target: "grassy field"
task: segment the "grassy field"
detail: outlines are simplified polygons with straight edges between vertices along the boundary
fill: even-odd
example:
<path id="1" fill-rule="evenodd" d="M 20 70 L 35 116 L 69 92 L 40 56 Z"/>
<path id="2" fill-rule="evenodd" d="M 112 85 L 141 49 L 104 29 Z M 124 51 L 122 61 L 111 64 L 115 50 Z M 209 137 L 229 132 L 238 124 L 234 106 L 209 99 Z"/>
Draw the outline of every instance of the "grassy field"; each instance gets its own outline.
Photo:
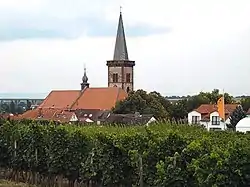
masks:
<path id="1" fill-rule="evenodd" d="M 27 184 L 21 183 L 17 183 L 9 181 L 4 180 L 0 180 L 0 187 L 29 187 L 32 186 Z M 35 187 L 34 185 L 33 187 Z"/>

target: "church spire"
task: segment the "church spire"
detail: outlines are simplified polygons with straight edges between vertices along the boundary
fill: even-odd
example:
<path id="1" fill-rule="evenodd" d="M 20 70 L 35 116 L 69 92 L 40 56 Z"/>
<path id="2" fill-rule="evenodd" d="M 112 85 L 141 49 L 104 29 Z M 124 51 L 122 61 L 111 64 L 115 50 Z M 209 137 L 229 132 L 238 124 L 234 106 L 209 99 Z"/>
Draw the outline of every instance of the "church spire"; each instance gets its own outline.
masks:
<path id="1" fill-rule="evenodd" d="M 126 42 L 125 33 L 124 29 L 122 16 L 121 7 L 120 8 L 120 13 L 118 25 L 117 32 L 115 47 L 113 60 L 129 60 L 128 57 L 127 47 Z"/>
<path id="2" fill-rule="evenodd" d="M 134 90 L 134 71 L 135 61 L 133 61 L 129 60 L 128 55 L 126 42 L 124 29 L 122 15 L 121 10 L 120 8 L 120 13 L 118 25 L 117 32 L 115 47 L 114 53 L 113 60 L 108 60 L 106 65 L 108 66 L 108 87 L 118 87 L 122 89 L 127 92 L 129 92 Z"/>

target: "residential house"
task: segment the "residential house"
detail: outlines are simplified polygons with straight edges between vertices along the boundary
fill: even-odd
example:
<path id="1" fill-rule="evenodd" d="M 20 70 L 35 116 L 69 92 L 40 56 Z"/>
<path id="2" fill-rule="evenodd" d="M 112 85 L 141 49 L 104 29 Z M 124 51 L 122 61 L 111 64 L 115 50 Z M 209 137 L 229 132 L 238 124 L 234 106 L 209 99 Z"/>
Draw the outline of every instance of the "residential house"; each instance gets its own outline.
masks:
<path id="1" fill-rule="evenodd" d="M 230 123 L 229 115 L 235 110 L 238 105 L 239 104 L 225 104 L 225 116 L 226 120 L 224 122 L 220 120 L 217 105 L 209 104 L 202 104 L 201 106 L 194 110 L 189 113 L 188 114 L 188 123 L 191 124 L 198 124 L 202 125 L 208 130 L 225 130 L 226 128 L 226 124 Z"/>

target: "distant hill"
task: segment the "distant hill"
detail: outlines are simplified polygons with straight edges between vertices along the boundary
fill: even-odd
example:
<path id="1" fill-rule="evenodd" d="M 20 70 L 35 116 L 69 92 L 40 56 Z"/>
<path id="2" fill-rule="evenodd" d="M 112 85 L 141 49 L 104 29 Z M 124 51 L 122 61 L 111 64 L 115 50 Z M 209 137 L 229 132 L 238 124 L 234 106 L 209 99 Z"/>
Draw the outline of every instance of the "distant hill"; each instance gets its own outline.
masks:
<path id="1" fill-rule="evenodd" d="M 0 99 L 26 99 L 26 98 L 29 99 L 43 99 L 49 94 L 47 93 L 0 93 Z"/>

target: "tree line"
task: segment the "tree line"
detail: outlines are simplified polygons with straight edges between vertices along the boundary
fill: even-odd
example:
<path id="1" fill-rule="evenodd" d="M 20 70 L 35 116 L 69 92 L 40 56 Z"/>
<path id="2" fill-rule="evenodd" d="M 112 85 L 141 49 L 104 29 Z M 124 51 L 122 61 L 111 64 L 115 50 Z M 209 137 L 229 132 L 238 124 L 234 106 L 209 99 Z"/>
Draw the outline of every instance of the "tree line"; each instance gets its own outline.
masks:
<path id="1" fill-rule="evenodd" d="M 196 95 L 185 97 L 173 102 L 159 93 L 155 91 L 148 93 L 142 89 L 132 92 L 130 92 L 128 97 L 124 100 L 117 103 L 113 110 L 114 113 L 118 113 L 122 114 L 138 112 L 142 114 L 154 114 L 155 117 L 160 118 L 165 118 L 178 120 L 187 118 L 188 113 L 197 108 L 202 104 L 217 104 L 218 99 L 223 95 L 219 93 L 219 89 L 215 89 L 210 92 L 201 92 Z M 250 97 L 245 97 L 238 103 L 241 104 L 245 112 L 250 108 Z M 237 103 L 233 96 L 228 93 L 224 93 L 225 104 L 230 104 Z"/>
<path id="2" fill-rule="evenodd" d="M 17 104 L 13 101 L 12 101 L 9 103 L 4 102 L 0 103 L 0 114 L 3 113 L 4 113 L 21 114 L 25 112 L 26 111 L 31 109 L 31 105 L 32 105 L 30 101 L 28 100 L 27 99 L 26 103 L 22 102 Z"/>

